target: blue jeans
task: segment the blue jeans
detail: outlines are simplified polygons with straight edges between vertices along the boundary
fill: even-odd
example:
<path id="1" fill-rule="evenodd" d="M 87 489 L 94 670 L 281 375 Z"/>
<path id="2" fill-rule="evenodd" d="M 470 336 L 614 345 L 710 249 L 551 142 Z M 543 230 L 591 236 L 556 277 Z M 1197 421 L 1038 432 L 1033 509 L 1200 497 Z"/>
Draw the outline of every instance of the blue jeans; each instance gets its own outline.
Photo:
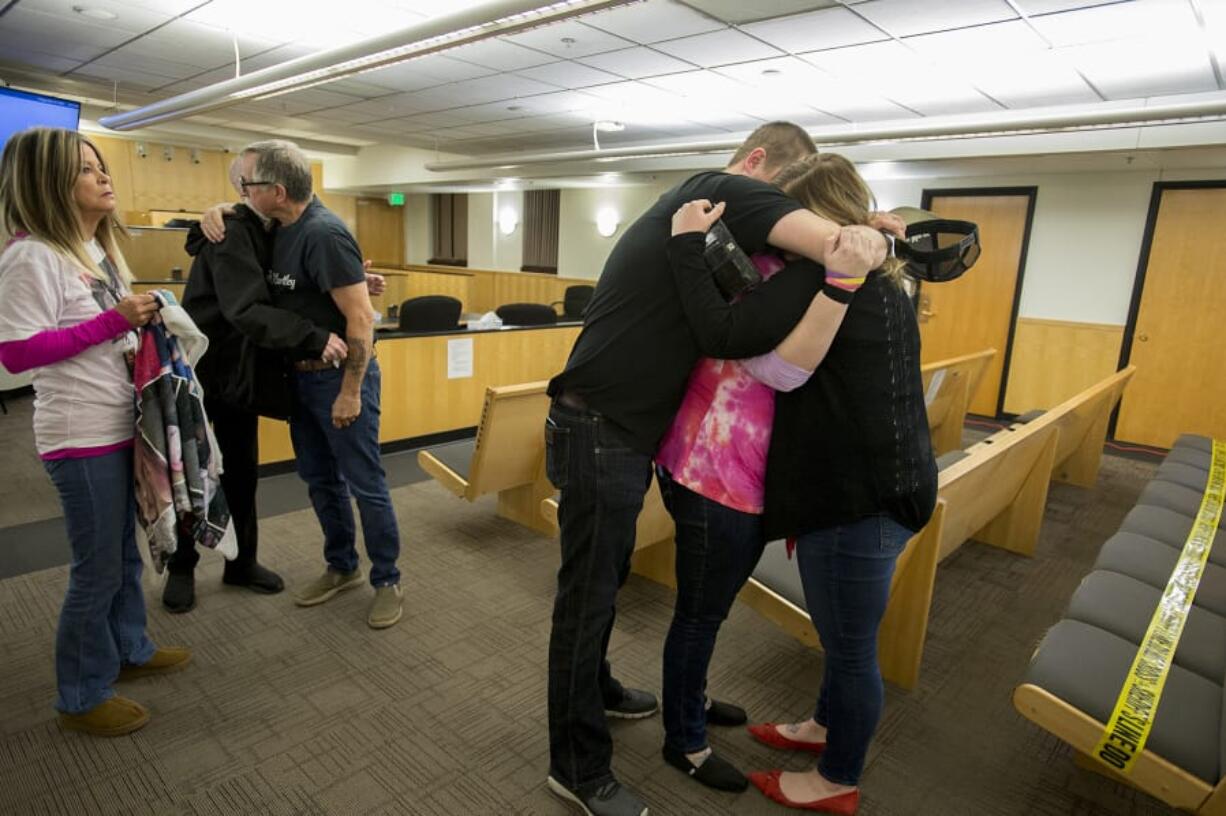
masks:
<path id="1" fill-rule="evenodd" d="M 400 576 L 397 563 L 400 547 L 400 534 L 380 457 L 379 432 L 381 374 L 376 360 L 371 360 L 361 387 L 361 413 L 354 423 L 343 429 L 334 428 L 331 418 L 332 406 L 340 390 L 344 368 L 314 372 L 295 372 L 299 408 L 289 422 L 298 474 L 308 486 L 310 498 L 324 534 L 324 553 L 328 566 L 336 571 L 350 573 L 358 568 L 355 521 L 350 500 L 351 493 L 357 502 L 367 554 L 371 562 L 370 582 L 375 587 L 398 584 Z"/>
<path id="2" fill-rule="evenodd" d="M 100 456 L 43 462 L 60 496 L 72 555 L 68 586 L 56 633 L 57 710 L 69 714 L 86 713 L 114 695 L 112 687 L 122 665 L 142 665 L 151 659 L 156 648 L 145 632 L 146 614 L 141 582 L 142 563 L 135 539 L 135 501 L 133 483 L 133 452 L 131 448 Z"/>
<path id="3" fill-rule="evenodd" d="M 663 716 L 666 746 L 685 753 L 694 753 L 707 748 L 706 713 L 706 679 L 718 632 L 737 595 L 756 567 L 765 546 L 760 516 L 739 511 L 702 496 L 675 482 L 664 468 L 656 468 L 663 500 L 675 523 L 677 595 L 672 623 L 665 641 L 663 661 Z"/>
<path id="4" fill-rule="evenodd" d="M 616 594 L 629 575 L 637 520 L 651 476 L 651 458 L 630 448 L 620 430 L 601 415 L 553 404 L 546 426 L 546 466 L 549 479 L 560 491 L 561 558 L 548 655 L 548 709 L 551 775 L 570 789 L 586 795 L 611 780 L 612 743 L 604 708 L 621 698 L 622 688 L 611 674 L 606 654 L 615 614 Z"/>
<path id="5" fill-rule="evenodd" d="M 896 560 L 914 533 L 886 516 L 871 516 L 852 523 L 800 535 L 797 544 L 797 556 L 807 607 L 825 651 L 824 675 L 814 720 L 827 728 L 827 745 L 818 762 L 818 772 L 834 783 L 856 786 L 883 707 L 884 691 L 877 659 L 877 634 L 885 611 Z"/>

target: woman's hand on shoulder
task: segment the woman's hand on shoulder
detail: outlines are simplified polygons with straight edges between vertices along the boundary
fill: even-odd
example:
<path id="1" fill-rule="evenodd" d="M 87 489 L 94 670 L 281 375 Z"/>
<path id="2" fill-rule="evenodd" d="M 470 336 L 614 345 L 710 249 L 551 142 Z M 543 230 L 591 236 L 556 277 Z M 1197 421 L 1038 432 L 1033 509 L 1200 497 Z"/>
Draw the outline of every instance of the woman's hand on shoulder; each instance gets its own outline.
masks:
<path id="1" fill-rule="evenodd" d="M 688 202 L 676 211 L 672 219 L 672 236 L 694 232 L 705 233 L 709 230 L 712 224 L 720 218 L 725 208 L 725 203 L 721 202 L 713 206 L 709 200 L 701 199 Z"/>

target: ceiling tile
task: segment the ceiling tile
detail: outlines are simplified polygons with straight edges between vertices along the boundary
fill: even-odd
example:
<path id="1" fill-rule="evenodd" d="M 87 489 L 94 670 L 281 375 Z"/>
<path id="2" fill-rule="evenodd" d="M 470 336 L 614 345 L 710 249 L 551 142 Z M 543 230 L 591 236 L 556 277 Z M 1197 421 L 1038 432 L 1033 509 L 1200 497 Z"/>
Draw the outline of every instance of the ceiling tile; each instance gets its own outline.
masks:
<path id="1" fill-rule="evenodd" d="M 709 67 L 772 57 L 780 55 L 780 51 L 740 32 L 730 29 L 656 44 L 654 47 L 663 52 L 703 67 Z"/>
<path id="2" fill-rule="evenodd" d="M 276 102 L 283 111 L 293 116 L 324 108 L 336 108 L 359 102 L 361 98 L 335 92 L 324 87 L 316 87 L 275 97 L 270 100 Z"/>
<path id="3" fill-rule="evenodd" d="M 420 90 L 445 84 L 450 80 L 440 79 L 435 75 L 422 70 L 417 61 L 411 61 L 357 75 L 361 81 L 397 91 L 407 92 Z"/>
<path id="4" fill-rule="evenodd" d="M 1017 15 L 1005 0 L 942 0 L 938 2 L 916 2 L 912 0 L 872 0 L 855 6 L 857 12 L 895 36 L 900 37 L 978 25 L 1006 20 L 1015 19 Z"/>
<path id="5" fill-rule="evenodd" d="M 752 3 L 741 0 L 687 0 L 688 4 L 715 18 L 729 23 L 738 24 L 764 20 L 807 11 L 839 5 L 839 0 L 756 0 Z"/>
<path id="6" fill-rule="evenodd" d="M 903 43 L 927 59 L 957 74 L 971 78 L 976 86 L 1010 108 L 1049 105 L 1098 102 L 1100 98 L 1069 63 L 1051 51 L 1037 34 L 1021 20 L 906 38 Z"/>
<path id="7" fill-rule="evenodd" d="M 413 101 L 423 111 L 442 110 L 503 100 L 513 100 L 518 97 L 551 92 L 557 89 L 552 86 L 512 74 L 503 74 L 458 82 L 414 92 Z"/>
<path id="8" fill-rule="evenodd" d="M 575 89 L 621 81 L 621 77 L 571 61 L 564 61 L 517 71 L 518 75 L 534 80 L 569 89 Z"/>
<path id="9" fill-rule="evenodd" d="M 497 71 L 440 54 L 432 54 L 363 75 L 368 79 L 384 84 L 381 75 L 387 72 L 394 72 L 400 68 L 411 68 L 412 72 L 421 74 L 441 82 L 454 82 L 488 76 Z M 399 86 L 393 83 L 393 88 Z"/>
<path id="10" fill-rule="evenodd" d="M 1055 47 L 1069 46 L 1111 41 L 1132 37 L 1143 38 L 1158 36 L 1198 36 L 1199 28 L 1192 7 L 1186 0 L 1133 0 L 1135 1 L 1031 18 L 1033 25 Z"/>
<path id="11" fill-rule="evenodd" d="M 88 68 L 118 69 L 140 72 L 163 78 L 159 85 L 177 79 L 183 79 L 197 75 L 201 70 L 198 66 L 152 57 L 145 57 L 114 52 L 94 61 Z"/>
<path id="12" fill-rule="evenodd" d="M 721 23 L 670 0 L 648 0 L 643 3 L 638 3 L 582 17 L 582 24 L 616 35 L 640 44 L 646 44 L 704 33 L 725 28 Z"/>
<path id="13" fill-rule="evenodd" d="M 90 25 L 75 19 L 33 11 L 18 3 L 7 11 L 0 26 L 0 48 L 6 53 L 10 48 L 28 50 L 57 55 L 80 62 L 93 58 L 131 37 L 130 33 L 117 29 Z"/>
<path id="14" fill-rule="evenodd" d="M 234 40 L 230 33 L 222 29 L 188 20 L 171 20 L 161 28 L 123 47 L 116 53 L 125 56 L 129 54 L 159 58 L 194 65 L 206 70 L 226 66 L 232 71 L 234 59 Z M 275 47 L 280 42 L 246 37 L 238 37 L 239 53 L 244 60 Z"/>
<path id="15" fill-rule="evenodd" d="M 676 72 L 692 70 L 692 65 L 648 48 L 636 47 L 583 58 L 580 62 L 625 78 L 636 79 Z"/>
<path id="16" fill-rule="evenodd" d="M 531 30 L 505 38 L 512 42 L 552 54 L 560 58 L 578 58 L 604 52 L 626 48 L 634 44 L 629 41 L 584 25 L 574 20 L 570 20 Z"/>
<path id="17" fill-rule="evenodd" d="M 166 10 L 158 6 L 143 7 L 107 0 L 89 0 L 86 4 L 72 2 L 68 0 L 24 0 L 18 6 L 28 11 L 43 13 L 66 23 L 78 21 L 90 26 L 103 29 L 126 32 L 129 37 L 143 33 L 172 19 L 178 12 Z M 90 8 L 115 14 L 115 19 L 105 20 L 87 17 L 72 10 L 78 5 L 86 5 Z"/>
<path id="18" fill-rule="evenodd" d="M 79 64 L 79 60 L 69 59 L 62 56 L 24 49 L 5 44 L 3 51 L 3 61 L 7 64 L 12 64 L 55 72 L 61 72 L 69 70 Z M 4 42 L 3 35 L 0 35 L 0 43 Z"/>
<path id="19" fill-rule="evenodd" d="M 1108 43 L 1096 43 L 1059 50 L 1060 55 L 1080 69 L 1108 99 L 1128 99 L 1154 96 L 1214 91 L 1218 88 L 1206 50 L 1202 47 L 1191 46 L 1184 40 L 1145 37 Z"/>
<path id="20" fill-rule="evenodd" d="M 1022 11 L 1029 15 L 1037 15 L 1072 10 L 1094 6 L 1111 4 L 1120 2 L 1120 0 L 1015 0 Z"/>
<path id="21" fill-rule="evenodd" d="M 866 43 L 888 39 L 887 34 L 846 8 L 831 8 L 752 24 L 743 27 L 745 31 L 781 49 L 794 53 L 806 52 Z"/>
<path id="22" fill-rule="evenodd" d="M 498 39 L 491 39 L 449 50 L 446 56 L 498 71 L 514 71 L 556 61 L 557 57 L 510 42 Z"/>
<path id="23" fill-rule="evenodd" d="M 884 119 L 913 117 L 915 114 L 872 92 L 836 81 L 834 77 L 798 57 L 786 57 L 720 68 L 714 72 L 738 81 L 757 97 L 778 100 L 791 100 L 806 108 L 815 109 L 849 121 L 878 121 Z"/>

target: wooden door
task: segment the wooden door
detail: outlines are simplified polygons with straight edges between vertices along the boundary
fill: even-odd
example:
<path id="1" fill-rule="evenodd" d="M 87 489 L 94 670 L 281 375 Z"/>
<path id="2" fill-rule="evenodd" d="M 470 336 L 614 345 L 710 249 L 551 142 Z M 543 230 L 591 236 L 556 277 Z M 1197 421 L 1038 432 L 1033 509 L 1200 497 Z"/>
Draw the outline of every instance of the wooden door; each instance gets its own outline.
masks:
<path id="1" fill-rule="evenodd" d="M 1138 279 L 1139 299 L 1135 299 L 1127 361 L 1138 369 L 1122 401 L 1115 435 L 1116 439 L 1168 448 L 1182 432 L 1226 438 L 1226 376 L 1223 372 L 1226 355 L 1220 325 L 1226 310 L 1226 198 L 1226 186 L 1179 189 L 1183 185 L 1173 184 L 1156 187 L 1157 209 L 1151 208 L 1149 256 Z"/>
<path id="2" fill-rule="evenodd" d="M 404 230 L 403 207 L 393 207 L 381 199 L 359 198 L 357 202 L 357 230 L 356 237 L 365 258 L 373 261 L 375 265 L 393 265 L 398 266 L 404 264 Z"/>
<path id="3" fill-rule="evenodd" d="M 972 269 L 955 281 L 922 285 L 919 314 L 923 363 L 957 357 L 994 348 L 999 352 L 991 361 L 969 406 L 970 413 L 997 416 L 1008 363 L 1015 308 L 1035 190 L 1029 189 L 1007 191 L 985 190 L 974 194 L 926 192 L 924 208 L 944 218 L 971 221 L 979 226 L 982 254 Z"/>

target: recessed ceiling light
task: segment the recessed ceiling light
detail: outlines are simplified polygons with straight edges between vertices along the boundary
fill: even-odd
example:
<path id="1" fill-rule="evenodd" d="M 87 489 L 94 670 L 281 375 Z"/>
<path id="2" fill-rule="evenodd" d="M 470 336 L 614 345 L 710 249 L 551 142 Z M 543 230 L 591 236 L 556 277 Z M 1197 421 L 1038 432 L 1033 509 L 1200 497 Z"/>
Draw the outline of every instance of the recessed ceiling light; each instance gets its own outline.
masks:
<path id="1" fill-rule="evenodd" d="M 71 8 L 77 13 L 92 19 L 101 20 L 111 20 L 116 19 L 118 15 L 108 10 L 100 8 L 87 6 L 76 5 Z"/>
<path id="2" fill-rule="evenodd" d="M 510 105 L 506 107 L 506 110 L 511 111 L 518 111 L 523 110 L 523 105 Z"/>
<path id="3" fill-rule="evenodd" d="M 761 75 L 768 78 L 774 78 L 782 75 L 782 71 L 778 69 L 773 68 L 770 68 L 762 70 Z"/>
<path id="4" fill-rule="evenodd" d="M 560 42 L 568 47 L 576 43 L 576 39 L 572 37 L 562 37 Z"/>

